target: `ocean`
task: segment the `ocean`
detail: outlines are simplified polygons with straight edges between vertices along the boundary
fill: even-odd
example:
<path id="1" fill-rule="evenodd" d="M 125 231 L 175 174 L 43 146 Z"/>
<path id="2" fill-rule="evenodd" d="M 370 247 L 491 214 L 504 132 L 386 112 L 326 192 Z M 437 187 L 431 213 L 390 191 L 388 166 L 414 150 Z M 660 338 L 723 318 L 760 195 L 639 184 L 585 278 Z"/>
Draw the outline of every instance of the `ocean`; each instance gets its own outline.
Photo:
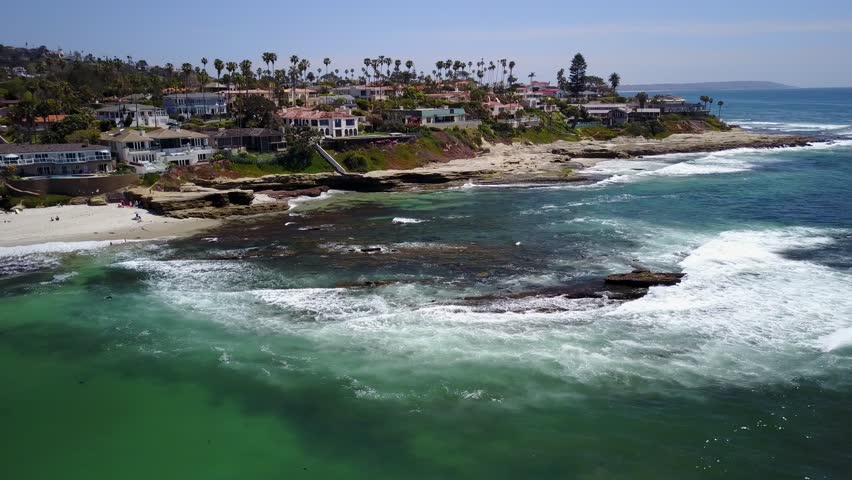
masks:
<path id="1" fill-rule="evenodd" d="M 469 185 L 439 192 L 376 194 L 337 193 L 297 205 L 288 215 L 244 220 L 195 238 L 111 246 L 99 242 L 0 248 L 0 463 L 4 479 L 309 478 L 846 479 L 852 470 L 852 89 L 760 91 L 708 93 L 725 101 L 721 117 L 751 130 L 816 134 L 832 141 L 808 147 L 685 154 L 601 162 L 591 170 L 603 179 L 591 185 Z M 570 298 L 552 293 L 554 289 L 583 285 L 639 266 L 687 273 L 681 285 L 654 288 L 642 299 Z"/>

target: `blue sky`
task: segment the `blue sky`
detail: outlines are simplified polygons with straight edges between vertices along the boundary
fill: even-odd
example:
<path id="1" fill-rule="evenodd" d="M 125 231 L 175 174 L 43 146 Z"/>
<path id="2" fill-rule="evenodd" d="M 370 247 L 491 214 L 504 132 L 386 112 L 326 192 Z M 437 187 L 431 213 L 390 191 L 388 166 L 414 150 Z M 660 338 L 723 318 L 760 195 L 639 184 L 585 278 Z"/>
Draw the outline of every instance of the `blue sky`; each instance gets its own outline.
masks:
<path id="1" fill-rule="evenodd" d="M 294 53 L 311 60 L 313 69 L 319 67 L 323 57 L 331 57 L 333 68 L 362 67 L 362 58 L 382 55 L 415 61 L 418 70 L 433 71 L 436 59 L 514 59 L 521 79 L 534 70 L 537 79 L 553 80 L 558 69 L 567 66 L 575 52 L 582 52 L 589 63 L 589 73 L 605 76 L 617 70 L 625 83 L 738 80 L 772 80 L 799 86 L 852 86 L 852 0 L 717 0 L 702 3 L 685 0 L 580 2 L 562 0 L 512 1 L 353 1 L 293 2 L 276 0 L 208 1 L 201 8 L 194 2 L 147 0 L 143 2 L 31 0 L 11 3 L 2 10 L 8 20 L 0 31 L 1 44 L 58 47 L 103 56 L 128 56 L 157 64 L 190 62 L 197 66 L 201 57 L 238 61 L 247 58 L 259 66 L 262 51 L 275 51 L 282 60 Z"/>

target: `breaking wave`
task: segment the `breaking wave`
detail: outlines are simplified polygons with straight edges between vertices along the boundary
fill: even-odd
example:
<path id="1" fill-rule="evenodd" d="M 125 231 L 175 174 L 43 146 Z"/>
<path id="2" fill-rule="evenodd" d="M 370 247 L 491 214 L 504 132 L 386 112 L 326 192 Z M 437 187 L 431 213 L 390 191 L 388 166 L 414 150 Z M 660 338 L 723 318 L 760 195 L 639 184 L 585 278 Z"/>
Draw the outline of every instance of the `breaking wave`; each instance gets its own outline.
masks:
<path id="1" fill-rule="evenodd" d="M 150 272 L 152 288 L 168 301 L 197 313 L 203 318 L 260 336 L 283 335 L 302 337 L 321 347 L 392 368 L 401 363 L 419 365 L 418 374 L 430 375 L 463 363 L 520 364 L 550 376 L 592 382 L 619 377 L 631 383 L 645 379 L 691 386 L 720 382 L 742 385 L 790 381 L 801 376 L 813 376 L 831 368 L 832 352 L 848 344 L 852 317 L 852 298 L 839 297 L 836 292 L 852 291 L 852 278 L 846 273 L 812 262 L 787 258 L 786 251 L 819 248 L 832 244 L 836 231 L 800 228 L 726 232 L 703 241 L 679 262 L 687 276 L 679 286 L 653 288 L 645 298 L 625 303 L 604 299 L 571 299 L 558 296 L 536 296 L 472 304 L 464 301 L 454 289 L 402 283 L 366 289 L 338 288 L 231 288 L 235 285 L 261 285 L 256 272 L 240 262 L 122 262 L 118 266 Z M 322 367 L 355 377 L 357 364 L 336 360 Z"/>

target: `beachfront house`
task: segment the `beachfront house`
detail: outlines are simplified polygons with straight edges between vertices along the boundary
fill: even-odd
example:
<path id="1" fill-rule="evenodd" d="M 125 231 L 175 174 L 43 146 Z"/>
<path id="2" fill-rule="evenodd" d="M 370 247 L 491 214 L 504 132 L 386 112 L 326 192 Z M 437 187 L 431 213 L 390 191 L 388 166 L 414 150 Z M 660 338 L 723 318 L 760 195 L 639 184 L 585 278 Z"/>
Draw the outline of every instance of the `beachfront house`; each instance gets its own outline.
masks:
<path id="1" fill-rule="evenodd" d="M 115 171 L 115 163 L 107 149 L 99 145 L 73 144 L 0 144 L 0 167 L 13 167 L 15 175 L 24 177 L 35 176 L 98 174 L 106 174 Z"/>
<path id="2" fill-rule="evenodd" d="M 523 108 L 530 110 L 540 110 L 544 112 L 549 113 L 559 111 L 558 105 L 553 101 L 546 99 L 532 98 L 528 98 L 521 101 L 520 104 Z"/>
<path id="3" fill-rule="evenodd" d="M 260 89 L 254 89 L 238 90 L 228 90 L 219 93 L 224 96 L 225 100 L 229 106 L 230 105 L 239 98 L 255 96 L 259 96 L 273 102 L 277 105 L 277 98 L 272 90 Z"/>
<path id="4" fill-rule="evenodd" d="M 334 88 L 334 93 L 340 95 L 349 95 L 357 99 L 378 100 L 387 100 L 390 96 L 394 94 L 394 88 L 382 86 L 375 86 L 353 85 Z"/>
<path id="5" fill-rule="evenodd" d="M 427 98 L 446 101 L 446 102 L 461 103 L 470 101 L 470 91 L 443 91 L 445 92 L 431 93 L 425 94 L 426 99 Z"/>
<path id="6" fill-rule="evenodd" d="M 221 92 L 194 92 L 192 93 L 182 93 L 166 95 L 163 98 L 163 105 L 167 114 L 173 117 L 183 116 L 185 118 L 190 118 L 197 115 L 208 116 L 224 115 L 228 113 L 228 107 L 225 94 Z"/>
<path id="7" fill-rule="evenodd" d="M 295 91 L 291 88 L 285 88 L 281 90 L 282 97 L 287 105 L 295 105 L 312 108 L 321 103 L 319 97 L 317 90 L 310 88 L 296 88 Z"/>
<path id="8" fill-rule="evenodd" d="M 356 106 L 355 98 L 353 96 L 346 94 L 341 94 L 337 95 L 322 95 L 317 97 L 317 104 L 324 105 L 329 105 L 337 107 L 345 107 L 349 109 L 354 109 Z"/>
<path id="9" fill-rule="evenodd" d="M 622 126 L 628 122 L 631 109 L 627 104 L 609 103 L 588 103 L 590 104 L 576 105 L 585 109 L 588 116 L 599 121 L 604 125 L 612 127 L 615 126 Z"/>
<path id="10" fill-rule="evenodd" d="M 63 114 L 52 114 L 47 116 L 36 117 L 34 121 L 34 130 L 38 132 L 45 131 L 49 129 L 51 125 L 61 122 L 65 119 L 67 115 Z"/>
<path id="11" fill-rule="evenodd" d="M 350 113 L 339 111 L 325 112 L 327 111 L 316 111 L 301 107 L 295 107 L 282 110 L 278 115 L 284 122 L 288 126 L 295 126 L 308 127 L 317 130 L 327 137 L 334 137 L 334 138 L 355 136 L 359 135 L 360 124 L 363 119 Z"/>
<path id="12" fill-rule="evenodd" d="M 683 97 L 668 95 L 660 95 L 653 98 L 648 102 L 648 106 L 659 109 L 662 114 L 698 115 L 698 116 L 710 114 L 702 103 L 687 103 Z"/>
<path id="13" fill-rule="evenodd" d="M 105 106 L 95 111 L 95 118 L 98 120 L 106 120 L 110 121 L 117 126 L 123 126 L 125 121 L 129 116 L 132 121 L 131 127 L 151 127 L 155 128 L 167 126 L 169 119 L 168 115 L 164 109 L 149 105 L 139 104 L 120 104 Z"/>
<path id="14" fill-rule="evenodd" d="M 168 128 L 149 131 L 134 129 L 126 129 L 115 132 L 108 132 L 101 135 L 101 143 L 108 147 L 117 160 L 124 162 L 134 167 L 138 173 L 160 172 L 172 165 L 193 165 L 209 159 L 215 151 L 208 136 L 204 134 L 172 126 Z"/>
<path id="15" fill-rule="evenodd" d="M 515 116 L 518 112 L 523 110 L 521 103 L 511 103 L 505 104 L 497 100 L 491 100 L 483 104 L 490 112 L 493 117 L 504 116 Z"/>
<path id="16" fill-rule="evenodd" d="M 258 152 L 271 152 L 279 150 L 283 147 L 283 136 L 281 131 L 277 130 L 262 128 L 235 128 L 227 129 L 221 128 L 217 130 L 206 132 L 217 149 L 243 149 Z"/>
<path id="17" fill-rule="evenodd" d="M 592 102 L 588 103 L 571 105 L 584 109 L 589 116 L 607 126 L 621 126 L 629 122 L 647 121 L 659 119 L 661 113 L 661 109 L 657 107 L 641 107 L 637 104 Z"/>
<path id="18" fill-rule="evenodd" d="M 394 110 L 389 112 L 389 117 L 407 126 L 415 127 L 424 126 L 444 129 L 456 126 L 461 127 L 478 127 L 480 123 L 478 120 L 472 120 L 468 118 L 463 108 L 421 108 L 419 109 L 404 109 Z"/>

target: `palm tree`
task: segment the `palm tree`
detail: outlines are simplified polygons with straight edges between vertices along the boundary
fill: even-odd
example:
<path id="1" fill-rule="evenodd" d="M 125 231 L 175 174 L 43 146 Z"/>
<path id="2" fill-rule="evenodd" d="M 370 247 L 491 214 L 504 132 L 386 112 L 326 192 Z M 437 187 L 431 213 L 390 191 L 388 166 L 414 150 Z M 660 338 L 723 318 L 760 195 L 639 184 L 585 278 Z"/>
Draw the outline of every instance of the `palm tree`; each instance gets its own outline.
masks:
<path id="1" fill-rule="evenodd" d="M 327 57 L 323 59 L 323 64 L 325 65 L 326 69 L 326 74 L 325 72 L 326 78 L 328 75 L 328 68 L 331 63 L 331 59 Z"/>
<path id="2" fill-rule="evenodd" d="M 613 72 L 609 77 L 609 81 L 611 86 L 614 92 L 616 90 L 620 83 L 620 75 L 617 73 Z"/>
<path id="3" fill-rule="evenodd" d="M 510 60 L 508 64 L 509 70 L 510 84 L 513 83 L 511 79 L 512 77 L 513 79 L 513 69 L 515 68 L 516 64 L 516 63 L 513 59 L 511 62 Z"/>
<path id="4" fill-rule="evenodd" d="M 645 108 L 645 105 L 648 99 L 648 94 L 645 92 L 639 92 L 635 97 L 635 99 L 639 102 L 640 108 Z"/>
<path id="5" fill-rule="evenodd" d="M 220 59 L 216 58 L 213 63 L 214 67 L 214 68 L 217 72 L 217 84 L 221 83 L 220 82 L 221 72 L 224 68 L 225 67 L 224 62 Z"/>
<path id="6" fill-rule="evenodd" d="M 365 74 L 365 81 L 366 81 L 365 85 L 370 82 L 369 81 L 369 76 L 366 72 L 367 68 L 369 68 L 371 64 L 371 59 L 367 58 L 363 58 L 364 69 L 361 70 L 366 73 Z"/>
<path id="7" fill-rule="evenodd" d="M 299 72 L 302 76 L 302 81 L 305 86 L 305 106 L 307 106 L 307 100 L 308 96 L 307 91 L 307 85 L 305 77 L 305 73 L 307 72 L 310 67 L 310 62 L 306 59 L 302 59 L 299 63 L 298 68 Z"/>
<path id="8" fill-rule="evenodd" d="M 252 67 L 252 63 L 249 59 L 245 59 L 240 62 L 240 67 L 241 73 L 243 77 L 244 83 L 244 89 L 247 95 L 249 80 L 253 77 Z"/>
<path id="9" fill-rule="evenodd" d="M 298 65 L 300 60 L 297 55 L 293 55 L 290 57 L 291 69 L 290 67 L 291 86 L 291 90 L 290 103 L 295 107 L 296 95 L 296 84 L 298 73 Z"/>
<path id="10" fill-rule="evenodd" d="M 201 62 L 203 66 L 204 75 L 200 75 L 201 90 L 202 94 L 202 99 L 203 107 L 206 114 L 206 97 L 204 88 L 207 80 L 206 67 L 208 63 L 208 59 L 206 57 L 202 57 Z"/>
<path id="11" fill-rule="evenodd" d="M 710 97 L 706 95 L 703 95 L 699 97 L 699 99 L 704 105 L 704 109 L 707 110 L 707 106 L 709 101 L 710 101 Z"/>
<path id="12" fill-rule="evenodd" d="M 271 75 L 270 68 L 270 64 L 272 52 L 265 52 L 263 53 L 262 54 L 262 61 L 266 64 L 267 68 L 267 72 L 270 72 L 269 74 Z"/>
<path id="13" fill-rule="evenodd" d="M 444 67 L 444 62 L 441 60 L 440 60 L 435 63 L 436 69 L 438 71 L 434 72 L 433 72 L 437 77 L 437 73 L 441 71 Z"/>
<path id="14" fill-rule="evenodd" d="M 171 63 L 166 63 L 165 67 L 168 77 L 168 83 L 170 84 L 172 83 L 172 79 L 174 72 L 174 65 Z"/>
<path id="15" fill-rule="evenodd" d="M 189 114 L 188 90 L 189 77 L 191 74 L 193 69 L 191 63 L 183 63 L 181 68 L 184 75 L 184 82 L 185 104 L 187 112 Z"/>
<path id="16" fill-rule="evenodd" d="M 501 84 L 505 86 L 505 79 L 507 63 L 507 59 L 501 59 L 499 62 L 503 70 L 503 72 L 501 80 Z"/>
<path id="17" fill-rule="evenodd" d="M 532 84 L 533 80 L 536 75 L 536 73 L 535 72 L 531 72 L 528 76 L 530 79 L 530 84 Z"/>
<path id="18" fill-rule="evenodd" d="M 231 89 L 230 87 L 233 82 L 234 84 L 233 79 L 234 73 L 237 69 L 237 64 L 231 61 L 226 63 L 225 68 L 229 72 L 228 89 L 229 93 Z"/>
<path id="19" fill-rule="evenodd" d="M 722 108 L 725 103 L 725 102 L 721 100 L 717 102 L 718 108 L 718 116 L 720 120 L 721 118 L 721 114 Z"/>

